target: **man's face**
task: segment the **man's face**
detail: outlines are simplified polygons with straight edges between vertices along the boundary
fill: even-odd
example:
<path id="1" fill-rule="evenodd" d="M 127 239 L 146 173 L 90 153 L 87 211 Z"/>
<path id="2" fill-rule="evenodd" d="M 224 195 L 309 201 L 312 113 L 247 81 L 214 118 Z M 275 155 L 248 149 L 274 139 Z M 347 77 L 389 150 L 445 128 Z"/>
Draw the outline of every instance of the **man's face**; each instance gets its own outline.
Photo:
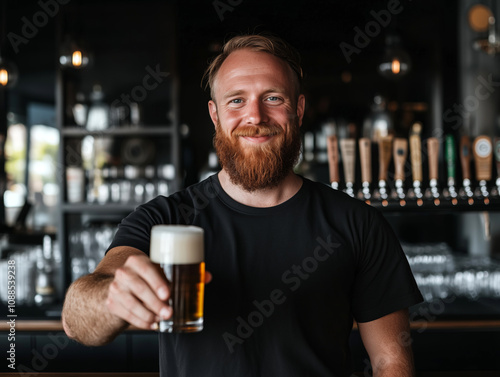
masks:
<path id="1" fill-rule="evenodd" d="M 266 53 L 246 50 L 234 51 L 223 63 L 214 82 L 215 101 L 209 101 L 210 115 L 216 127 L 215 145 L 222 167 L 227 171 L 232 182 L 249 191 L 274 187 L 282 181 L 291 171 L 297 160 L 300 150 L 300 135 L 299 131 L 304 111 L 304 95 L 296 99 L 294 79 L 291 69 L 280 59 Z"/>

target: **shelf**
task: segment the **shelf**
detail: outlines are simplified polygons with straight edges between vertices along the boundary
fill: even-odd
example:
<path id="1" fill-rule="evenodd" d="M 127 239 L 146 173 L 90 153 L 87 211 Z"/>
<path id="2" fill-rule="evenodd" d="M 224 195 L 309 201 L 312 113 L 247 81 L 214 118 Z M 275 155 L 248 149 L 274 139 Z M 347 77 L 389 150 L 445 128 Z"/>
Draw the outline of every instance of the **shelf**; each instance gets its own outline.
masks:
<path id="1" fill-rule="evenodd" d="M 135 127 L 119 127 L 98 131 L 90 131 L 84 128 L 77 126 L 66 126 L 61 129 L 61 135 L 64 137 L 77 137 L 94 136 L 101 137 L 110 136 L 115 137 L 120 136 L 124 137 L 133 136 L 169 136 L 173 134 L 175 130 L 172 125 L 151 125 L 153 126 Z"/>
<path id="2" fill-rule="evenodd" d="M 61 206 L 62 212 L 67 213 L 88 213 L 105 214 L 128 213 L 133 211 L 142 203 L 120 204 L 122 203 L 110 204 L 105 204 L 83 203 L 66 203 Z"/>

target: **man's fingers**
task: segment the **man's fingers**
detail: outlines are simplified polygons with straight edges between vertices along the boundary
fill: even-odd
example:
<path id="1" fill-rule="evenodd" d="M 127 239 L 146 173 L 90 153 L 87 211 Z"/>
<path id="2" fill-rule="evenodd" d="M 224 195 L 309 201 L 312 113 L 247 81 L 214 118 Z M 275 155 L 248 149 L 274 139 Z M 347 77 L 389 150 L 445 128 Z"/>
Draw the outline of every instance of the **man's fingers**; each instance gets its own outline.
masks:
<path id="1" fill-rule="evenodd" d="M 157 315 L 166 316 L 162 312 L 167 306 L 164 301 L 159 299 L 158 297 L 148 284 L 139 276 L 133 271 L 126 267 L 117 269 L 115 276 L 115 281 L 114 281 L 117 292 L 121 293 L 120 291 L 126 293 L 130 292 L 133 296 L 137 298 L 140 303 Z"/>
<path id="2" fill-rule="evenodd" d="M 158 321 L 156 315 L 148 310 L 132 295 L 121 291 L 113 283 L 111 284 L 106 304 L 110 312 L 115 315 L 121 318 L 132 325 L 142 329 L 151 329 L 153 324 Z M 116 298 L 120 297 L 120 299 Z"/>
<path id="3" fill-rule="evenodd" d="M 159 300 L 166 301 L 169 296 L 169 291 L 166 279 L 160 268 L 152 263 L 146 255 L 135 255 L 128 258 L 125 265 L 135 271 L 149 286 L 158 298 Z"/>

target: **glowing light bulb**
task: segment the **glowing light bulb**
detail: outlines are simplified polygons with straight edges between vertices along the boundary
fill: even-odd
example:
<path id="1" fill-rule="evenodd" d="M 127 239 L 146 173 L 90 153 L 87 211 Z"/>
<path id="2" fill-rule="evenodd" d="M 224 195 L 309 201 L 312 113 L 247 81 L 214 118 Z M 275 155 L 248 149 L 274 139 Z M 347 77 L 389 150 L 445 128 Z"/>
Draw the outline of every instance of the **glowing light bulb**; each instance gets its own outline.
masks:
<path id="1" fill-rule="evenodd" d="M 386 46 L 384 55 L 379 62 L 377 66 L 377 71 L 383 76 L 390 79 L 398 79 L 401 77 L 406 75 L 411 69 L 411 59 L 408 53 L 401 48 L 400 36 L 388 35 L 386 38 Z"/>
<path id="2" fill-rule="evenodd" d="M 9 75 L 8 71 L 4 69 L 0 69 L 0 85 L 4 86 L 4 87 L 8 84 L 9 80 Z"/>
<path id="3" fill-rule="evenodd" d="M 82 56 L 82 52 L 77 50 L 78 51 L 74 51 L 72 55 L 72 65 L 75 67 L 80 67 L 82 64 L 83 60 Z"/>
<path id="4" fill-rule="evenodd" d="M 395 74 L 399 74 L 401 70 L 401 64 L 399 60 L 398 59 L 394 59 L 392 62 L 391 67 L 392 72 Z"/>

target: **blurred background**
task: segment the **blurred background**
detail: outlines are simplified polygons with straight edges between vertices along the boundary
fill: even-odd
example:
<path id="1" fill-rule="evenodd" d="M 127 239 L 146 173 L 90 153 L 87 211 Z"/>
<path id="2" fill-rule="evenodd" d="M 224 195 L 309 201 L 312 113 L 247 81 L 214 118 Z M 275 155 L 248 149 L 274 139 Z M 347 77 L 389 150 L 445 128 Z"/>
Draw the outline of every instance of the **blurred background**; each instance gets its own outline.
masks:
<path id="1" fill-rule="evenodd" d="M 500 94 L 500 2 L 492 0 L 287 1 L 237 0 L 190 1 L 2 0 L 0 7 L 0 188 L 0 287 L 1 311 L 7 315 L 9 299 L 6 283 L 9 264 L 17 263 L 16 307 L 25 321 L 19 357 L 26 366 L 33 365 L 33 348 L 43 354 L 44 347 L 53 344 L 46 331 L 60 331 L 60 312 L 65 290 L 74 279 L 93 271 L 109 244 L 121 219 L 141 204 L 159 195 L 167 195 L 197 182 L 220 169 L 213 147 L 214 127 L 208 115 L 209 92 L 202 81 L 205 68 L 227 39 L 240 33 L 275 33 L 290 42 L 301 54 L 307 110 L 302 128 L 303 148 L 296 172 L 326 184 L 332 184 L 330 139 L 339 142 L 339 188 L 381 209 L 399 238 L 427 303 L 412 309 L 415 354 L 419 376 L 492 376 L 499 372 L 498 349 L 500 342 L 499 186 L 500 165 Z M 157 372 L 154 334 L 132 330 L 98 352 L 73 344 L 58 348 L 57 357 L 42 369 L 47 372 L 95 371 L 92 366 L 81 362 L 82 354 L 102 362 L 101 372 Z M 372 176 L 366 186 L 358 148 L 354 160 L 341 146 L 363 138 L 369 141 L 371 161 L 367 162 Z M 368 376 L 369 364 L 356 331 L 351 340 L 357 372 Z M 383 163 L 381 141 L 406 140 L 403 160 L 390 157 Z M 421 179 L 417 179 L 413 158 L 420 156 Z M 431 152 L 429 140 L 437 142 L 438 150 Z M 53 327 L 36 327 L 48 319 Z M 379 183 L 385 170 L 385 191 Z M 401 164 L 403 175 L 396 175 L 397 164 Z M 0 350 L 9 343 L 1 336 Z"/>

